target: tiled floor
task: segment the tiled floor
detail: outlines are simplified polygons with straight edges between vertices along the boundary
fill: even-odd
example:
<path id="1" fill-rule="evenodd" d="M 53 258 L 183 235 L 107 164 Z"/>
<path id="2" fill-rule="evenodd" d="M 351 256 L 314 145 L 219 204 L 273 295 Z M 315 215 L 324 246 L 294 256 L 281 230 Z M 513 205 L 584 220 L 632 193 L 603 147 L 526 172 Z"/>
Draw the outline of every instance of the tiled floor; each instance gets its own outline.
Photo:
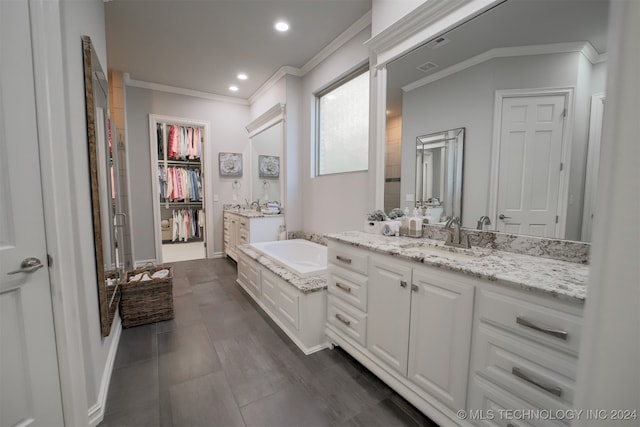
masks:
<path id="1" fill-rule="evenodd" d="M 436 426 L 409 404 L 342 350 L 325 350 L 306 357 L 254 303 L 235 282 L 236 270 L 232 261 L 220 259 L 188 261 L 173 264 L 174 270 L 175 320 L 123 330 L 110 386 L 103 426 L 392 426 Z"/>

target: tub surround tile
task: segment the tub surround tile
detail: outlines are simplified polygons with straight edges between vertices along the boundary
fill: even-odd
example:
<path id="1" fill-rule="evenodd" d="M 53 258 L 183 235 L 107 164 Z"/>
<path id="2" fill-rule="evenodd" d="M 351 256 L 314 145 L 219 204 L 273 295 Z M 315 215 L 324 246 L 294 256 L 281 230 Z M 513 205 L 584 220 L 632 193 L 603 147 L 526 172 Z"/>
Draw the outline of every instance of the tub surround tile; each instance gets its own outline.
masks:
<path id="1" fill-rule="evenodd" d="M 325 234 L 301 231 L 293 231 L 288 233 L 288 240 L 297 239 L 302 239 L 310 241 L 324 246 L 328 246 L 328 241 Z"/>
<path id="2" fill-rule="evenodd" d="M 426 255 L 415 248 L 421 244 L 432 246 L 441 246 L 443 241 L 424 238 L 418 239 L 377 235 L 356 231 L 326 235 L 329 239 L 374 251 L 380 253 L 395 256 L 427 265 L 462 273 L 501 284 L 547 295 L 574 302 L 584 302 L 586 295 L 586 285 L 588 277 L 588 265 L 535 256 L 525 255 L 484 247 L 471 249 L 477 256 L 464 257 L 448 256 L 444 249 L 455 252 L 456 248 L 435 249 Z M 434 252 L 442 250 L 442 255 Z"/>
<path id="3" fill-rule="evenodd" d="M 590 249 L 590 243 L 512 234 L 492 231 L 483 231 L 464 228 L 464 234 L 469 236 L 470 243 L 474 246 L 481 247 L 519 254 L 552 259 L 582 264 L 588 264 Z M 423 237 L 430 239 L 444 241 L 450 233 L 442 226 L 424 224 L 423 229 Z"/>
<path id="4" fill-rule="evenodd" d="M 252 249 L 250 245 L 239 245 L 237 248 L 245 254 L 265 267 L 275 274 L 283 279 L 305 294 L 322 290 L 327 288 L 327 282 L 326 275 L 305 277 L 300 277 L 285 268 L 278 265 L 263 255 Z"/>
<path id="5" fill-rule="evenodd" d="M 223 211 L 231 213 L 247 218 L 275 217 L 284 216 L 284 214 L 282 211 L 278 214 L 264 214 L 260 212 L 254 210 L 241 208 L 240 209 L 231 207 L 234 205 L 223 205 Z"/>

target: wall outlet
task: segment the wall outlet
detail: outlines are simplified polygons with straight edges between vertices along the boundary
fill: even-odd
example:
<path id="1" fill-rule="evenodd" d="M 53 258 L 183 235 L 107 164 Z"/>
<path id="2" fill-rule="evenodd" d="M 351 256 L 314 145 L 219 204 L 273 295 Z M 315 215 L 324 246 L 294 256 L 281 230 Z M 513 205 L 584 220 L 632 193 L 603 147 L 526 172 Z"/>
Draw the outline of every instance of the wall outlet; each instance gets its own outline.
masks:
<path id="1" fill-rule="evenodd" d="M 406 202 L 413 202 L 414 200 L 414 194 L 407 193 L 405 199 Z"/>

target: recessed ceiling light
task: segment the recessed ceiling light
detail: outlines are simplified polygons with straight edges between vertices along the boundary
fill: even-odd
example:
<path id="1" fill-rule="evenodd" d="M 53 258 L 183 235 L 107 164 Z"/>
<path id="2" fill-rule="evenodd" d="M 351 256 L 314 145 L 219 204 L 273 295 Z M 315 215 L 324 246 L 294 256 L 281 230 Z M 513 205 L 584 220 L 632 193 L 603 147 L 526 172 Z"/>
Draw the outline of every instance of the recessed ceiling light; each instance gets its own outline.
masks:
<path id="1" fill-rule="evenodd" d="M 233 85 L 229 87 L 229 90 L 235 92 L 239 90 L 239 88 L 237 86 Z"/>
<path id="2" fill-rule="evenodd" d="M 276 30 L 281 32 L 285 32 L 289 30 L 289 25 L 288 23 L 283 21 L 280 21 L 276 23 L 274 27 Z"/>
<path id="3" fill-rule="evenodd" d="M 240 80 L 247 80 L 248 78 L 247 74 L 241 73 L 237 75 L 237 78 Z"/>

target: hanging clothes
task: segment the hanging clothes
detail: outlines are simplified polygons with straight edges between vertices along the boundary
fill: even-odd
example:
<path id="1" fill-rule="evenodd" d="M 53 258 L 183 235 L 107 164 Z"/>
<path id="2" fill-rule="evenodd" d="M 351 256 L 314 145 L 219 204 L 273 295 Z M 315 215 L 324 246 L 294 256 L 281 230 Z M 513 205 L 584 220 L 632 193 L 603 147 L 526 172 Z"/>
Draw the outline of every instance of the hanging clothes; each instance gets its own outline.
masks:
<path id="1" fill-rule="evenodd" d="M 202 231 L 204 228 L 204 216 L 201 210 L 197 209 L 174 209 L 171 214 L 172 230 L 172 242 L 186 242 L 190 239 L 202 239 L 203 235 Z"/>
<path id="2" fill-rule="evenodd" d="M 176 167 L 171 167 L 165 168 L 161 166 L 158 168 L 159 190 L 161 200 L 166 201 L 186 200 L 195 201 L 201 201 L 202 191 L 201 172 L 199 168 Z"/>

